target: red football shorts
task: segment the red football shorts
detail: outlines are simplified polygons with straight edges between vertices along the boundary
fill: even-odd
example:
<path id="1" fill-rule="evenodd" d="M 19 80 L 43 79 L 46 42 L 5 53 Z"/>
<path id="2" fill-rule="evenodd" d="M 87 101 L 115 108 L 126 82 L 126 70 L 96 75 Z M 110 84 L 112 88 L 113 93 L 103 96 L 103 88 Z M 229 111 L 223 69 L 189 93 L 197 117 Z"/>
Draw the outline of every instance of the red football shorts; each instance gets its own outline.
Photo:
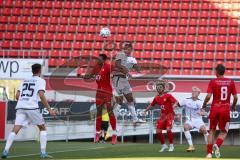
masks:
<path id="1" fill-rule="evenodd" d="M 162 114 L 158 120 L 157 125 L 157 129 L 159 129 L 166 130 L 167 128 L 171 129 L 172 127 L 172 126 L 174 119 L 174 114 L 172 113 L 168 114 Z"/>
<path id="2" fill-rule="evenodd" d="M 225 106 L 212 106 L 210 110 L 209 121 L 210 119 L 210 129 L 214 129 L 215 130 L 217 126 L 218 126 L 220 130 L 228 132 L 230 119 L 230 106 L 223 105 Z"/>
<path id="3" fill-rule="evenodd" d="M 105 104 L 107 104 L 107 107 L 111 106 L 112 94 L 112 92 L 107 92 L 97 91 L 96 96 L 96 104 L 97 106 Z"/>

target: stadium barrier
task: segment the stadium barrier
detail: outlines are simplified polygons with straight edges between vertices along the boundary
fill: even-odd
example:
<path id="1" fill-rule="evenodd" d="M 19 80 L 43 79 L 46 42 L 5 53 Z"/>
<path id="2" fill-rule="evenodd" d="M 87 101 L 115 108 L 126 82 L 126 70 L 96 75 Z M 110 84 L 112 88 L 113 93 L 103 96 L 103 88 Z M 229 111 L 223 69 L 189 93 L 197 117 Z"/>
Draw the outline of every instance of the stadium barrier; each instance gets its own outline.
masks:
<path id="1" fill-rule="evenodd" d="M 49 117 L 49 116 L 45 110 L 41 108 L 41 112 L 42 112 L 46 121 L 47 126 L 48 130 L 48 140 L 64 140 L 66 141 L 76 139 L 90 139 L 94 138 L 95 132 L 95 115 L 96 111 L 95 109 L 94 103 L 86 102 L 52 102 L 50 106 L 55 106 L 61 114 L 56 118 Z M 145 103 L 137 103 L 136 108 L 139 118 L 145 118 L 147 123 L 136 125 L 132 123 L 130 114 L 126 106 L 120 109 L 118 118 L 117 123 L 118 136 L 121 137 L 122 144 L 128 136 L 133 136 L 144 135 L 148 137 L 149 144 L 154 143 L 154 135 L 156 132 L 155 126 L 160 113 L 160 109 L 154 109 L 148 113 L 146 117 L 142 116 L 142 110 L 148 105 Z M 175 134 L 175 138 L 181 145 L 183 142 L 183 129 L 184 115 L 181 108 L 176 111 L 175 121 L 173 131 Z M 19 134 L 16 139 L 19 140 L 39 140 L 39 132 L 37 128 L 33 126 L 29 126 L 31 127 L 24 128 Z M 15 113 L 14 109 L 16 104 L 17 103 L 13 101 L 8 101 L 8 121 L 5 134 L 6 135 L 11 131 L 13 124 L 14 117 Z M 237 115 L 231 114 L 232 122 L 229 129 L 240 129 L 240 122 L 239 111 Z M 204 122 L 208 124 L 207 118 L 203 118 Z M 111 134 L 111 128 L 110 130 L 110 136 Z M 239 134 L 237 138 L 240 138 Z"/>

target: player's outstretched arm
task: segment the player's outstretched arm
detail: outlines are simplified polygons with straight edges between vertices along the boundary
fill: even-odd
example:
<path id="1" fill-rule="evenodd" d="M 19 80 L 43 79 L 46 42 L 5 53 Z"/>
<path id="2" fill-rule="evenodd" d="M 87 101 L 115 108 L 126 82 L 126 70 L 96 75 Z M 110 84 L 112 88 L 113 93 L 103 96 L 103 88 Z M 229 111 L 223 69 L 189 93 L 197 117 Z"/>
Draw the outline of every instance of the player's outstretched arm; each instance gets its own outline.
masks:
<path id="1" fill-rule="evenodd" d="M 41 101 L 46 109 L 49 111 L 50 115 L 55 117 L 56 115 L 56 111 L 51 109 L 48 103 L 44 94 L 44 91 L 39 91 L 39 96 L 41 100 Z"/>
<path id="2" fill-rule="evenodd" d="M 134 68 L 136 72 L 141 73 L 141 69 L 139 65 L 138 64 L 134 64 L 133 68 Z"/>
<path id="3" fill-rule="evenodd" d="M 234 96 L 233 94 L 233 99 L 232 110 L 235 111 L 237 110 L 237 104 L 236 106 L 238 99 L 237 94 L 235 94 Z"/>
<path id="4" fill-rule="evenodd" d="M 203 106 L 202 104 L 202 109 L 200 110 L 205 110 L 206 106 L 207 108 L 207 103 L 208 103 L 212 95 L 213 94 L 208 93 L 205 98 L 204 101 Z"/>

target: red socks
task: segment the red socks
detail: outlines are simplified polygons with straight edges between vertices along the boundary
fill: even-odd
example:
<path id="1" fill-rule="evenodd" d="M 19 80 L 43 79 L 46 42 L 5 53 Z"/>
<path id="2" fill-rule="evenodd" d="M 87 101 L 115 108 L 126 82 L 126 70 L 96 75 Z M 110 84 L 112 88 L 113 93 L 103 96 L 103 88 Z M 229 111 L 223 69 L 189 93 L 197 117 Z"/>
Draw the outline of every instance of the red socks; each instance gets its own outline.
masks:
<path id="1" fill-rule="evenodd" d="M 113 131 L 117 130 L 116 129 L 116 119 L 113 113 L 111 113 L 109 117 L 111 126 Z"/>
<path id="2" fill-rule="evenodd" d="M 213 144 L 208 144 L 207 147 L 207 153 L 213 154 L 212 153 Z"/>
<path id="3" fill-rule="evenodd" d="M 173 144 L 173 134 L 171 130 L 166 132 L 168 133 L 167 134 L 169 141 L 170 144 Z"/>
<path id="4" fill-rule="evenodd" d="M 101 129 L 102 117 L 100 116 L 96 118 L 96 132 L 99 132 L 100 134 Z"/>
<path id="5" fill-rule="evenodd" d="M 165 140 L 163 134 L 161 133 L 157 133 L 157 135 L 161 143 L 161 144 L 165 144 Z"/>
<path id="6" fill-rule="evenodd" d="M 216 143 L 219 148 L 221 146 L 223 142 L 223 139 L 219 138 L 217 138 Z"/>

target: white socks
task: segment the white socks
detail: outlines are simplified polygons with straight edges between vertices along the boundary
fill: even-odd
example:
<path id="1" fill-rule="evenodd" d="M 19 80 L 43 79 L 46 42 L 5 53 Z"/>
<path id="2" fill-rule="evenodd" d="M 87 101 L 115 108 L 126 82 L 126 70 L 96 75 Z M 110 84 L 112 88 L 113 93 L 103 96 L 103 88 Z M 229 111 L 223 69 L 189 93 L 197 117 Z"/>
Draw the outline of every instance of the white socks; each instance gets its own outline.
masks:
<path id="1" fill-rule="evenodd" d="M 137 115 L 135 108 L 136 107 L 132 104 L 128 104 L 128 108 L 130 112 L 133 119 L 133 121 L 137 121 L 138 120 Z"/>
<path id="2" fill-rule="evenodd" d="M 206 144 L 208 144 L 208 133 L 204 134 L 204 139 Z"/>
<path id="3" fill-rule="evenodd" d="M 185 131 L 184 133 L 186 138 L 189 145 L 192 146 L 193 144 L 192 139 L 192 135 L 191 137 L 190 131 Z"/>
<path id="4" fill-rule="evenodd" d="M 117 120 L 117 118 L 119 113 L 118 113 L 121 107 L 122 106 L 116 103 L 114 107 L 113 112 Z"/>
<path id="5" fill-rule="evenodd" d="M 46 149 L 47 139 L 47 132 L 45 131 L 40 131 L 40 143 L 41 153 L 46 153 Z"/>
<path id="6" fill-rule="evenodd" d="M 15 132 L 11 132 L 8 137 L 4 151 L 5 150 L 7 152 L 9 152 L 10 147 L 11 147 L 16 135 Z"/>

